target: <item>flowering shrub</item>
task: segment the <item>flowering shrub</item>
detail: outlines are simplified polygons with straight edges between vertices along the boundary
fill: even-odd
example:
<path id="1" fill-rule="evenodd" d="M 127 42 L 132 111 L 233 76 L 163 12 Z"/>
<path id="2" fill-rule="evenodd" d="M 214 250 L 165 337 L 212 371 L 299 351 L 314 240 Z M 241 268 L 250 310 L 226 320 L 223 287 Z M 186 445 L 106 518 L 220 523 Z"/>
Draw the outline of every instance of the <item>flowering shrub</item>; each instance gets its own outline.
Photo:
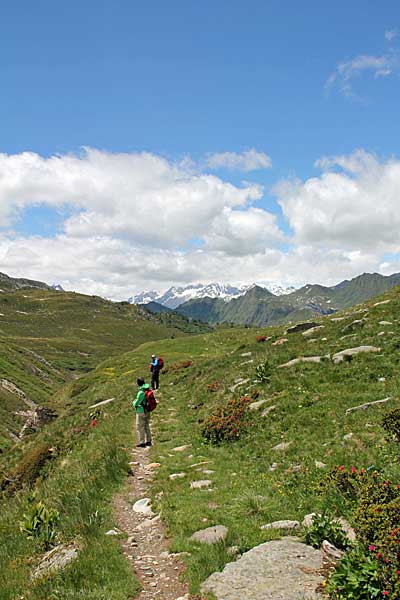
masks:
<path id="1" fill-rule="evenodd" d="M 394 409 L 385 415 L 382 422 L 382 426 L 386 433 L 388 440 L 394 440 L 400 443 L 400 409 Z"/>
<path id="2" fill-rule="evenodd" d="M 378 598 L 382 598 L 383 593 L 380 578 L 378 572 L 378 564 L 374 557 L 367 555 L 359 549 L 355 549 L 345 554 L 336 568 L 336 570 L 329 580 L 326 590 L 329 594 L 329 598 L 336 599 L 347 600 L 351 599 L 356 600 L 373 600 Z"/>
<path id="3" fill-rule="evenodd" d="M 351 503 L 357 539 L 357 548 L 342 559 L 335 573 L 330 579 L 328 587 L 332 598 L 361 600 L 386 596 L 395 600 L 400 599 L 400 484 L 394 483 L 386 479 L 377 471 L 370 472 L 354 467 L 347 469 L 343 466 L 334 468 L 326 477 L 321 487 L 327 491 L 329 486 Z"/>
<path id="4" fill-rule="evenodd" d="M 205 439 L 214 444 L 224 441 L 233 441 L 239 438 L 240 434 L 247 428 L 249 422 L 248 405 L 252 402 L 252 398 L 245 396 L 238 399 L 231 399 L 223 406 L 210 415 L 203 425 L 202 430 L 202 435 Z"/>

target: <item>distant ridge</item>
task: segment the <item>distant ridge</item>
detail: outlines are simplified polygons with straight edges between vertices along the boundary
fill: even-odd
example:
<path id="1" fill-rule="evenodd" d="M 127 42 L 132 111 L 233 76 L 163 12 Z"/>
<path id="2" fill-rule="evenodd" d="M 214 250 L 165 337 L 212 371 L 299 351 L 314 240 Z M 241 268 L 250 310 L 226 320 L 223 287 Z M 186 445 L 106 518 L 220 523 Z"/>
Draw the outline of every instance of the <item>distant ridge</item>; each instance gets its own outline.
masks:
<path id="1" fill-rule="evenodd" d="M 239 325 L 263 326 L 311 318 L 320 315 L 330 314 L 347 307 L 356 304 L 383 293 L 400 284 L 400 273 L 384 276 L 376 273 L 372 274 L 365 273 L 350 280 L 346 280 L 333 287 L 327 287 L 315 284 L 305 286 L 289 294 L 278 296 L 259 286 L 254 286 L 243 295 L 230 301 L 229 303 L 217 298 L 194 299 L 179 306 L 176 311 L 187 317 L 207 322 L 211 324 L 222 323 L 233 323 Z"/>
<path id="2" fill-rule="evenodd" d="M 4 288 L 8 291 L 16 290 L 24 288 L 31 288 L 49 290 L 54 288 L 43 282 L 32 280 L 24 278 L 15 278 L 11 277 L 4 273 L 0 273 L 0 288 Z"/>
<path id="3" fill-rule="evenodd" d="M 147 304 L 151 302 L 156 302 L 169 308 L 175 309 L 182 304 L 193 299 L 212 298 L 222 299 L 226 302 L 244 295 L 247 291 L 256 286 L 269 290 L 273 294 L 278 296 L 288 294 L 296 290 L 293 286 L 287 287 L 278 283 L 258 284 L 254 284 L 239 286 L 235 286 L 228 284 L 217 283 L 203 284 L 198 284 L 193 284 L 183 287 L 171 287 L 166 292 L 146 291 L 140 293 L 128 299 L 128 302 L 135 304 Z"/>

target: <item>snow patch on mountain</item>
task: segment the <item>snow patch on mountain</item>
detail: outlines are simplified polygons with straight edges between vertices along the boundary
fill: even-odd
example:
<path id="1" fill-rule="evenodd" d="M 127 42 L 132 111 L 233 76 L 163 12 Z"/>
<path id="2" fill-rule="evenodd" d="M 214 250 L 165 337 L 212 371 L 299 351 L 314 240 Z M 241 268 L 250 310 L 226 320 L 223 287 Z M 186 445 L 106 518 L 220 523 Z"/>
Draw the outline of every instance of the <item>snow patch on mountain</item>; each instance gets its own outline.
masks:
<path id="1" fill-rule="evenodd" d="M 146 304 L 153 301 L 172 309 L 176 308 L 185 302 L 194 299 L 199 299 L 207 297 L 214 298 L 219 298 L 228 301 L 243 295 L 250 289 L 256 285 L 266 288 L 275 295 L 282 295 L 292 293 L 296 289 L 293 287 L 288 287 L 281 284 L 268 282 L 262 282 L 248 285 L 236 286 L 228 284 L 219 283 L 201 284 L 193 284 L 182 287 L 171 287 L 165 292 L 161 292 L 153 290 L 149 291 L 144 291 L 127 299 L 131 304 Z"/>

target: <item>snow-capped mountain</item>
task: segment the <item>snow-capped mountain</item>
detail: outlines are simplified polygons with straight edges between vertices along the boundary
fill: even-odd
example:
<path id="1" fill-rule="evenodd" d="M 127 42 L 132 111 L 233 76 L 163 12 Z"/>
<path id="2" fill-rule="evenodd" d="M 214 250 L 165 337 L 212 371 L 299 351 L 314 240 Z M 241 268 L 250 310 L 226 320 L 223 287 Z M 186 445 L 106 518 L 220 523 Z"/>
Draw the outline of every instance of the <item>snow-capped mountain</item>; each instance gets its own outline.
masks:
<path id="1" fill-rule="evenodd" d="M 171 287 L 166 292 L 150 291 L 144 291 L 128 299 L 128 302 L 135 304 L 146 304 L 153 301 L 173 309 L 192 299 L 199 299 L 207 297 L 223 299 L 229 301 L 244 294 L 256 284 L 240 286 L 235 286 L 228 284 L 217 283 L 203 284 L 193 284 L 183 287 Z M 295 287 L 286 287 L 277 283 L 258 283 L 259 287 L 264 287 L 276 295 L 281 295 L 290 293 L 294 291 Z"/>

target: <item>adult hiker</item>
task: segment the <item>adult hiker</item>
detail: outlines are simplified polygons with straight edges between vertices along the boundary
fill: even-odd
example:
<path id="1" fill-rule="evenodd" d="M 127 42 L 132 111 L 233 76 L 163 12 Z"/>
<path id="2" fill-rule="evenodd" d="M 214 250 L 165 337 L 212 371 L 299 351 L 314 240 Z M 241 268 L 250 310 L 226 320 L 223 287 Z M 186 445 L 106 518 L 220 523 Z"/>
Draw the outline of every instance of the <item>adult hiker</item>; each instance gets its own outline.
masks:
<path id="1" fill-rule="evenodd" d="M 152 375 L 151 378 L 151 386 L 153 390 L 157 390 L 159 387 L 159 374 L 164 365 L 162 357 L 158 357 L 154 354 L 153 353 L 151 357 L 150 370 Z"/>
<path id="2" fill-rule="evenodd" d="M 135 399 L 133 403 L 136 413 L 137 447 L 144 448 L 152 445 L 152 439 L 150 427 L 150 419 L 151 411 L 146 410 L 147 406 L 146 390 L 150 390 L 150 385 L 146 383 L 143 377 L 137 378 L 137 384 L 139 388 Z"/>

